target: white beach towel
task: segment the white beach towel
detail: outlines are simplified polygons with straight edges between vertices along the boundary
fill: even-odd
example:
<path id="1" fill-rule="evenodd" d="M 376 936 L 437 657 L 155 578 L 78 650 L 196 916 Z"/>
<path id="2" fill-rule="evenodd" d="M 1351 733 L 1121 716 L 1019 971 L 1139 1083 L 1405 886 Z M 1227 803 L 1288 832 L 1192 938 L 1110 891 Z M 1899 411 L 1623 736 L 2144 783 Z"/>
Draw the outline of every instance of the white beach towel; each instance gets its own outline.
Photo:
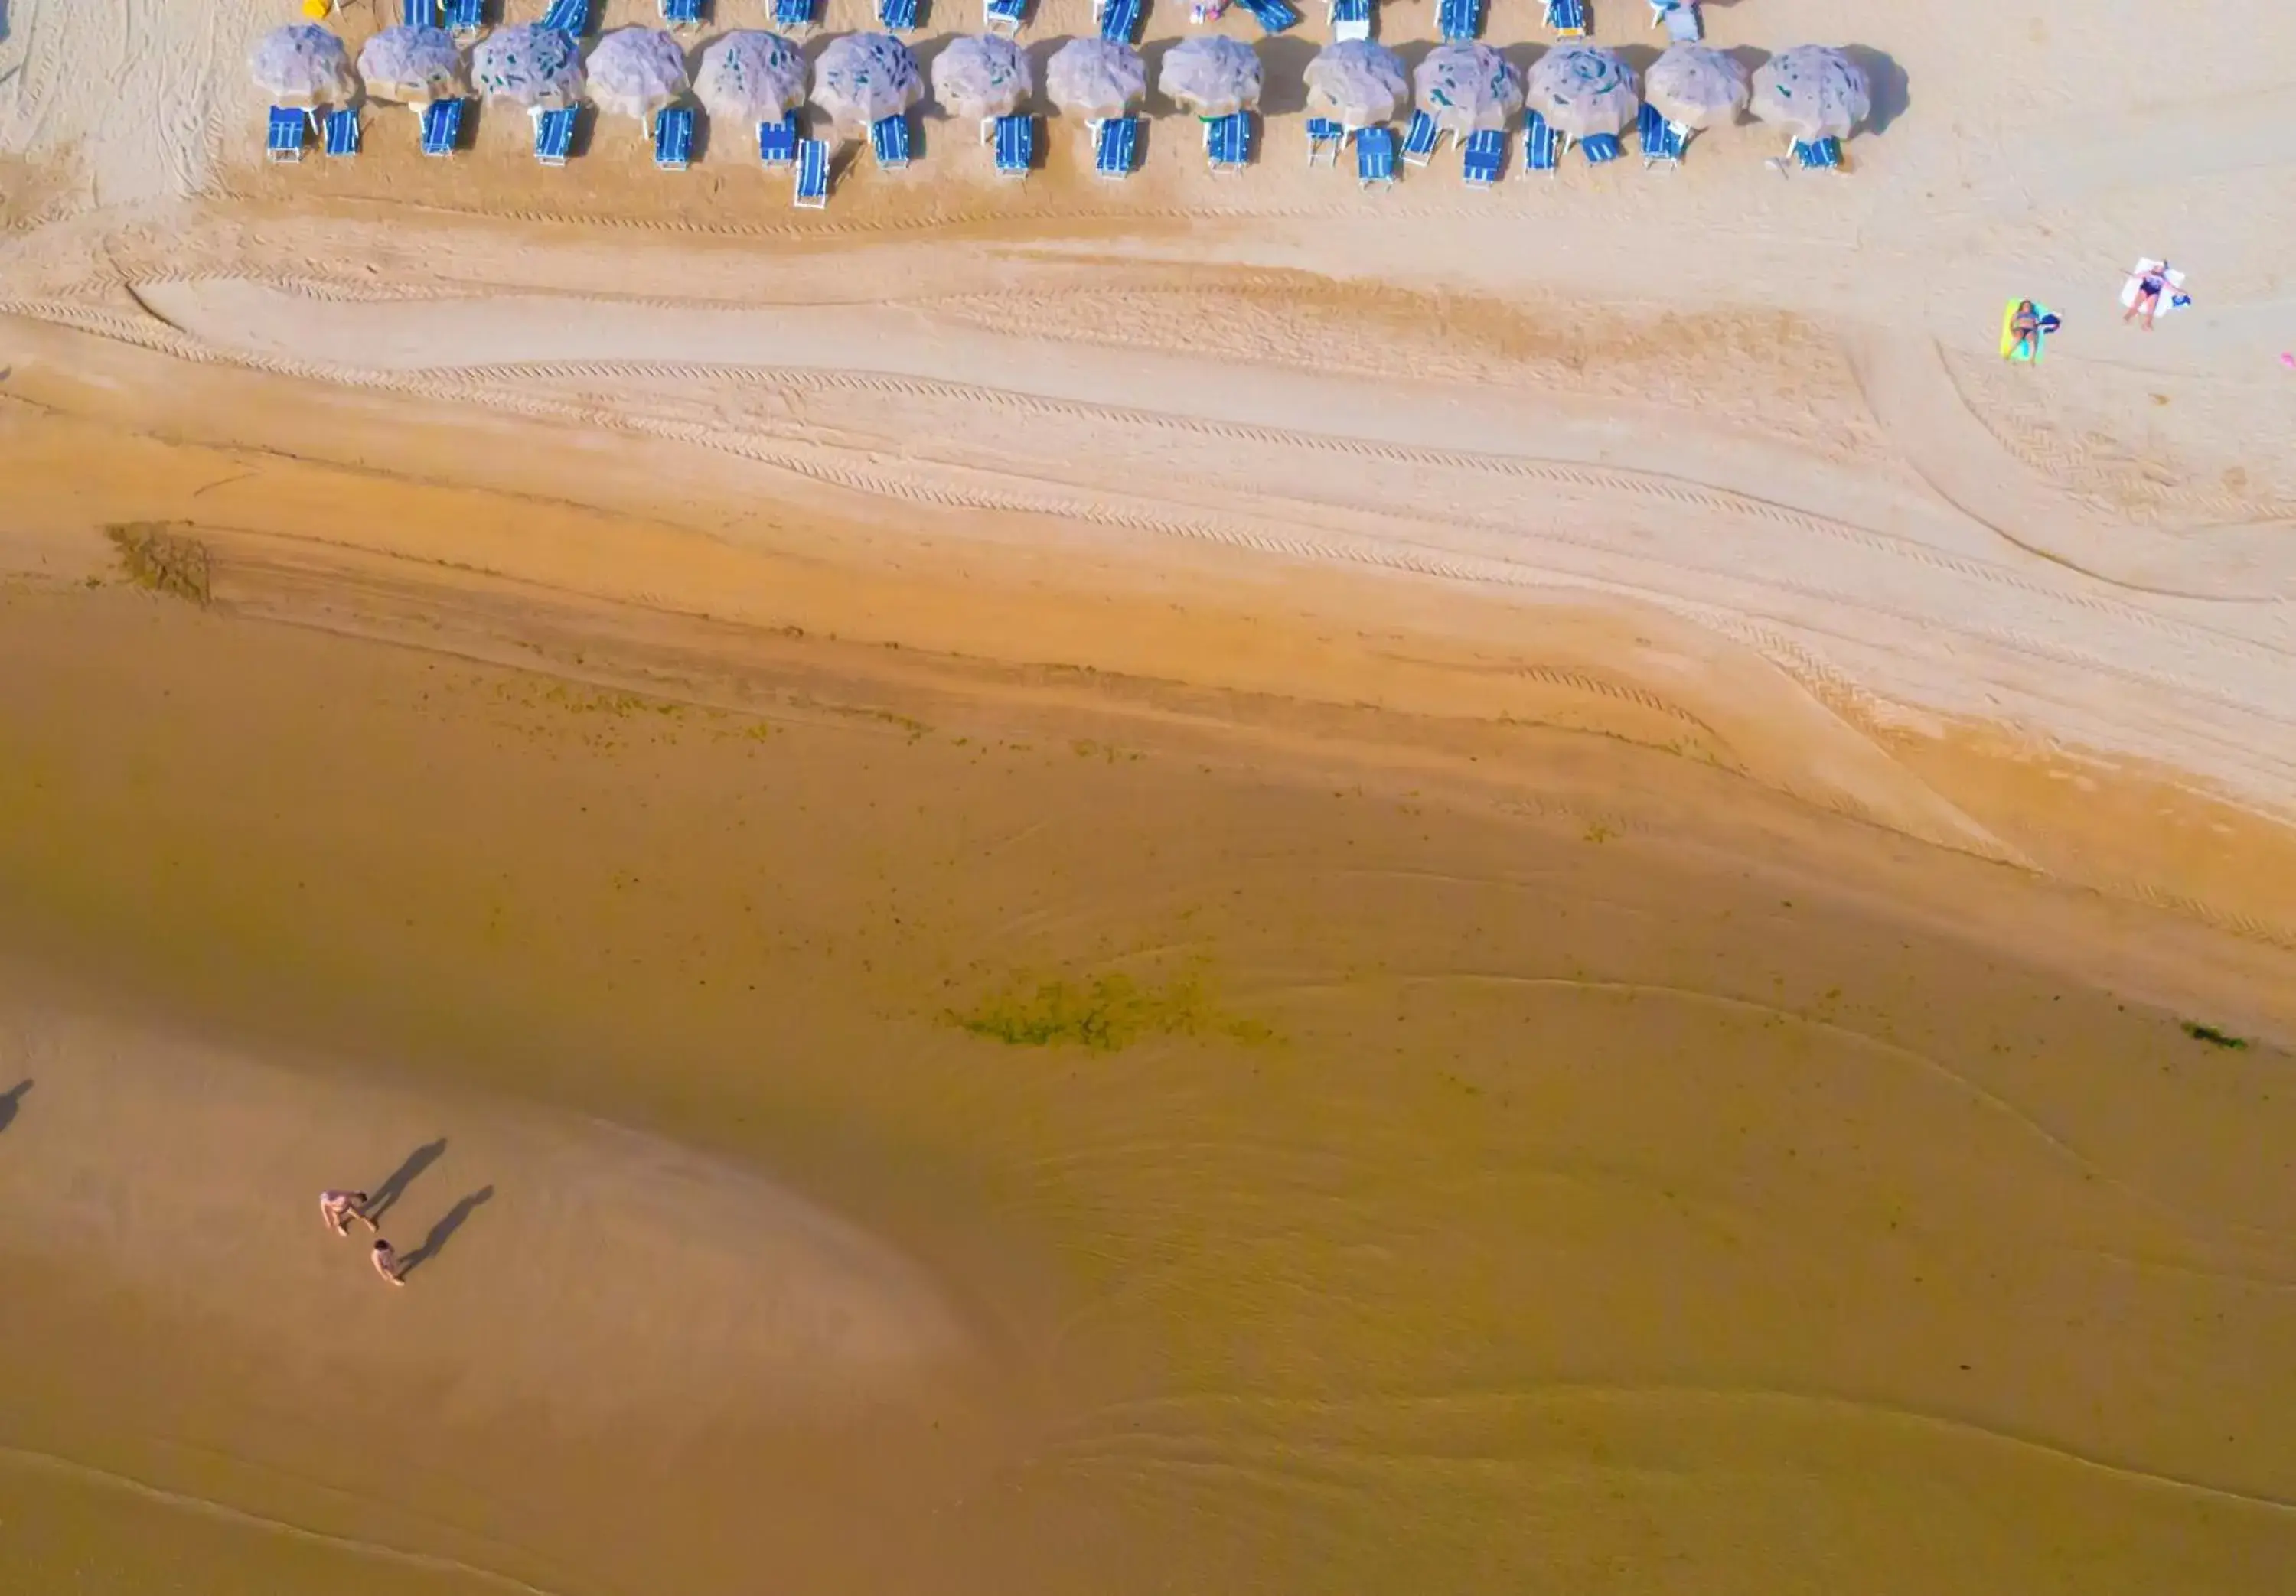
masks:
<path id="1" fill-rule="evenodd" d="M 2169 291 L 2162 295 L 2158 307 L 2158 314 L 2164 315 L 2191 306 L 2191 298 L 2181 291 L 2186 275 L 2181 271 L 2171 269 L 2164 274 Z M 2137 300 L 2140 279 L 2147 274 L 2159 271 L 2166 263 L 2141 257 L 2126 281 L 2120 299 L 2124 308 L 2134 309 Z"/>

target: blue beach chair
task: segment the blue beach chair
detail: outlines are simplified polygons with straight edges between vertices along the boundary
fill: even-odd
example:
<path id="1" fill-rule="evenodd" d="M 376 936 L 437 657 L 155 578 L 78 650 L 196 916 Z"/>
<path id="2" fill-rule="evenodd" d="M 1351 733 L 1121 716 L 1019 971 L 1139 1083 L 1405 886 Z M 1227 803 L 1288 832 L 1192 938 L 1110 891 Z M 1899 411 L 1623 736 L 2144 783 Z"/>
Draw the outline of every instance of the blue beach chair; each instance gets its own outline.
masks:
<path id="1" fill-rule="evenodd" d="M 1101 120 L 1095 135 L 1095 170 L 1101 178 L 1121 180 L 1128 177 L 1136 168 L 1140 119 L 1129 115 Z"/>
<path id="2" fill-rule="evenodd" d="M 1028 0 L 983 0 L 983 28 L 986 32 L 1008 37 L 1015 37 L 1025 25 Z"/>
<path id="3" fill-rule="evenodd" d="M 545 166 L 562 167 L 566 164 L 571 143 L 577 114 L 576 107 L 539 110 L 535 117 L 534 152 L 537 161 Z"/>
<path id="4" fill-rule="evenodd" d="M 1308 146 L 1308 157 L 1310 167 L 1327 162 L 1336 165 L 1338 151 L 1346 136 L 1345 127 L 1337 120 L 1321 117 L 1308 117 L 1305 127 Z"/>
<path id="5" fill-rule="evenodd" d="M 1839 138 L 1829 136 L 1815 141 L 1794 140 L 1790 151 L 1791 160 L 1800 169 L 1840 171 L 1842 167 L 1842 151 Z"/>
<path id="6" fill-rule="evenodd" d="M 275 106 L 269 109 L 266 127 L 266 160 L 273 162 L 296 162 L 301 160 L 308 127 L 308 114 L 300 110 Z"/>
<path id="7" fill-rule="evenodd" d="M 795 149 L 793 204 L 797 208 L 823 209 L 826 207 L 829 187 L 829 147 L 825 140 L 808 139 L 800 142 Z"/>
<path id="8" fill-rule="evenodd" d="M 994 135 L 996 171 L 1001 176 L 1025 179 L 1032 167 L 1035 154 L 1037 121 L 1033 115 L 1015 114 L 996 119 Z"/>
<path id="9" fill-rule="evenodd" d="M 466 39 L 479 32 L 483 24 L 483 0 L 444 0 L 444 27 L 459 37 Z"/>
<path id="10" fill-rule="evenodd" d="M 654 129 L 654 157 L 658 168 L 668 171 L 684 171 L 688 169 L 695 126 L 695 113 L 691 107 L 676 106 L 664 109 L 656 116 Z"/>
<path id="11" fill-rule="evenodd" d="M 401 20 L 406 27 L 428 27 L 433 25 L 437 13 L 438 0 L 402 0 Z"/>
<path id="12" fill-rule="evenodd" d="M 450 157 L 457 147 L 464 110 L 464 102 L 459 98 L 432 102 L 423 109 L 421 125 L 422 151 L 426 157 Z"/>
<path id="13" fill-rule="evenodd" d="M 539 25 L 544 29 L 578 37 L 588 31 L 590 0 L 552 0 Z"/>
<path id="14" fill-rule="evenodd" d="M 1144 7 L 1144 0 L 1098 0 L 1099 35 L 1105 39 L 1129 44 L 1135 42 L 1139 30 Z"/>
<path id="15" fill-rule="evenodd" d="M 1298 25 L 1301 16 L 1289 0 L 1236 0 L 1237 4 L 1252 16 L 1267 34 L 1280 34 Z"/>
<path id="16" fill-rule="evenodd" d="M 870 143 L 873 154 L 879 168 L 889 171 L 905 169 L 910 163 L 912 150 L 912 128 L 906 114 L 895 114 L 872 123 L 870 129 Z"/>
<path id="17" fill-rule="evenodd" d="M 1547 0 L 1546 17 L 1547 24 L 1561 39 L 1587 38 L 1590 30 L 1586 0 Z"/>
<path id="18" fill-rule="evenodd" d="M 1589 166 L 1604 165 L 1619 159 L 1622 152 L 1622 144 L 1617 135 L 1599 134 L 1586 137 L 1579 142 L 1582 151 Z"/>
<path id="19" fill-rule="evenodd" d="M 1464 182 L 1471 187 L 1489 187 L 1498 181 L 1503 173 L 1507 136 L 1503 129 L 1480 129 L 1471 133 L 1462 145 L 1462 173 Z"/>
<path id="20" fill-rule="evenodd" d="M 877 14 L 881 28 L 888 33 L 903 33 L 915 31 L 920 23 L 921 0 L 878 0 Z"/>
<path id="21" fill-rule="evenodd" d="M 1341 42 L 1369 39 L 1371 34 L 1373 0 L 1332 0 L 1330 7 L 1330 22 L 1333 39 Z"/>
<path id="22" fill-rule="evenodd" d="M 1366 190 L 1375 185 L 1390 186 L 1396 181 L 1397 142 L 1393 130 L 1386 126 L 1358 128 L 1354 135 L 1359 185 Z"/>
<path id="23" fill-rule="evenodd" d="M 1401 153 L 1404 163 L 1420 168 L 1428 165 L 1439 147 L 1444 134 L 1431 116 L 1423 110 L 1414 110 L 1403 141 Z"/>
<path id="24" fill-rule="evenodd" d="M 1480 37 L 1483 22 L 1481 0 L 1439 0 L 1438 23 L 1439 35 L 1446 42 L 1465 42 Z"/>
<path id="25" fill-rule="evenodd" d="M 667 26 L 678 29 L 700 26 L 703 22 L 702 0 L 660 0 L 660 16 Z"/>
<path id="26" fill-rule="evenodd" d="M 1238 111 L 1229 115 L 1205 120 L 1206 149 L 1210 169 L 1216 172 L 1240 170 L 1249 164 L 1251 152 L 1251 119 L 1249 112 Z"/>
<path id="27" fill-rule="evenodd" d="M 816 0 L 775 0 L 774 8 L 775 25 L 784 32 L 800 33 L 810 30 L 816 22 Z"/>
<path id="28" fill-rule="evenodd" d="M 1527 176 L 1534 171 L 1553 174 L 1559 169 L 1562 143 L 1561 136 L 1539 112 L 1533 110 L 1526 114 L 1523 173 Z"/>
<path id="29" fill-rule="evenodd" d="M 1653 107 L 1646 103 L 1641 108 L 1637 126 L 1638 139 L 1646 168 L 1660 161 L 1671 166 L 1680 164 L 1692 130 L 1666 118 Z"/>
<path id="30" fill-rule="evenodd" d="M 778 122 L 760 122 L 758 130 L 758 152 L 762 162 L 767 168 L 788 167 L 797 160 L 799 138 L 797 115 L 791 111 Z"/>
<path id="31" fill-rule="evenodd" d="M 324 153 L 329 157 L 342 158 L 355 156 L 360 149 L 361 124 L 358 112 L 350 107 L 331 110 L 324 119 L 322 129 Z"/>

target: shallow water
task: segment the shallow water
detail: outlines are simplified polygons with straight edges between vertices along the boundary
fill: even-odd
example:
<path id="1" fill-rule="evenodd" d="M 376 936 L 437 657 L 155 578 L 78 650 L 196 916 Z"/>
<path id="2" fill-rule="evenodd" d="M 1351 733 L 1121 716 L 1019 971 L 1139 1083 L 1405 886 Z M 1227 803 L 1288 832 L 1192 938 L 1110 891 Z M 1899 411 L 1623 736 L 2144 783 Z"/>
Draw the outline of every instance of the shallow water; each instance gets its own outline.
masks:
<path id="1" fill-rule="evenodd" d="M 424 1224 L 469 1183 L 501 1188 L 401 1296 L 386 1297 L 308 1221 L 308 1191 L 283 1191 L 281 1239 L 252 1238 L 237 1313 L 136 1275 L 134 1217 L 62 1254 L 23 1229 L 44 1168 L 105 1169 L 103 1150 L 40 1143 L 56 1125 L 230 1190 L 216 1214 L 262 1212 L 269 1167 L 165 1144 L 167 1123 L 67 1095 L 94 1066 L 52 1056 L 0 1143 L 6 1315 L 0 1490 L 40 1531 L 0 1538 L 0 1580 L 124 1592 L 181 1568 L 185 1588 L 751 1592 L 765 1575 L 849 1591 L 2262 1591 L 2296 1551 L 2296 1465 L 2266 1418 L 2286 1401 L 2296 1267 L 2284 1054 L 2195 1042 L 2172 1012 L 2017 962 L 1747 858 L 1526 798 L 1506 805 L 1314 762 L 994 706 L 957 722 L 819 700 L 734 714 L 198 612 L 119 592 L 1 599 L 0 705 L 0 940 L 48 973 L 12 1000 L 11 1036 L 48 1011 L 100 1011 L 144 1040 L 105 1055 L 275 1136 L 336 1137 L 362 1170 L 438 1131 L 454 1153 L 404 1199 Z M 748 1212 L 715 1197 L 662 1199 L 613 1290 L 560 1291 L 602 1191 L 648 1159 L 696 1158 L 775 1182 L 900 1252 L 968 1329 L 963 1370 L 832 1423 L 777 1407 L 701 1360 L 603 1406 L 521 1389 L 543 1289 L 601 1387 L 652 1314 L 685 1333 L 728 1299 L 724 1247 L 673 1245 L 674 1228 Z M 387 1384 L 280 1348 L 335 1323 L 390 1365 Z M 585 1116 L 691 1149 L 602 1131 L 583 1170 L 518 1148 L 583 1146 Z M 1994 886 L 1972 911 L 2014 920 L 2014 888 Z"/>

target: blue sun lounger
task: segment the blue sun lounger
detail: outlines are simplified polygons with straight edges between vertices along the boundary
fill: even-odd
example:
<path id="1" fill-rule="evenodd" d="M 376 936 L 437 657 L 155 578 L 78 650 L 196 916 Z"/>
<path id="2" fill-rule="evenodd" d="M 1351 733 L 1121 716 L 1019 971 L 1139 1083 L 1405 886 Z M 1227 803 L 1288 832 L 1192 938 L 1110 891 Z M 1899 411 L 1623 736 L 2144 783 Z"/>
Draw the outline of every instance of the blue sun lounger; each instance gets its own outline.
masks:
<path id="1" fill-rule="evenodd" d="M 1464 182 L 1471 187 L 1489 187 L 1498 181 L 1503 173 L 1507 136 L 1503 129 L 1480 129 L 1471 133 L 1462 145 L 1462 173 Z"/>
<path id="2" fill-rule="evenodd" d="M 401 20 L 406 27 L 428 27 L 433 25 L 437 11 L 438 0 L 402 0 Z"/>
<path id="3" fill-rule="evenodd" d="M 1015 114 L 996 119 L 994 134 L 996 171 L 1001 176 L 1025 179 L 1032 167 L 1035 156 L 1037 120 L 1032 114 Z"/>
<path id="4" fill-rule="evenodd" d="M 1009 37 L 1016 37 L 1025 25 L 1028 0 L 983 0 L 983 31 Z"/>
<path id="5" fill-rule="evenodd" d="M 1483 22 L 1481 0 L 1439 0 L 1438 20 L 1439 34 L 1447 42 L 1462 42 L 1472 40 L 1480 37 Z"/>
<path id="6" fill-rule="evenodd" d="M 664 23 L 672 28 L 699 27 L 702 21 L 702 0 L 660 0 L 660 13 Z"/>
<path id="7" fill-rule="evenodd" d="M 308 113 L 297 109 L 274 106 L 269 110 L 266 128 L 266 160 L 273 162 L 297 162 L 301 159 L 308 128 Z"/>
<path id="8" fill-rule="evenodd" d="M 552 0 L 540 24 L 543 29 L 578 37 L 588 31 L 590 0 Z"/>
<path id="9" fill-rule="evenodd" d="M 1251 150 L 1251 119 L 1249 112 L 1240 110 L 1226 116 L 1207 119 L 1205 123 L 1205 142 L 1210 168 L 1216 172 L 1240 170 L 1250 163 Z"/>
<path id="10" fill-rule="evenodd" d="M 361 126 L 358 111 L 351 107 L 328 111 L 322 123 L 323 145 L 324 152 L 328 157 L 341 158 L 355 156 L 360 149 Z"/>
<path id="11" fill-rule="evenodd" d="M 1841 170 L 1842 154 L 1841 140 L 1830 136 L 1815 141 L 1795 140 L 1789 153 L 1794 164 L 1803 170 Z"/>
<path id="12" fill-rule="evenodd" d="M 1330 8 L 1330 23 L 1334 40 L 1342 42 L 1365 40 L 1371 36 L 1373 0 L 1332 0 Z"/>
<path id="13" fill-rule="evenodd" d="M 483 0 L 444 0 L 444 27 L 460 37 L 468 37 L 476 34 L 483 25 Z"/>
<path id="14" fill-rule="evenodd" d="M 1405 164 L 1420 167 L 1428 165 L 1446 134 L 1425 110 L 1414 110 L 1402 143 L 1401 154 Z"/>
<path id="15" fill-rule="evenodd" d="M 1558 170 L 1562 149 L 1562 139 L 1554 127 L 1536 110 L 1526 113 L 1524 155 L 1524 172 L 1526 176 L 1533 172 L 1554 173 Z"/>
<path id="16" fill-rule="evenodd" d="M 1586 0 L 1547 0 L 1546 17 L 1546 23 L 1561 39 L 1585 38 L 1590 31 Z"/>
<path id="17" fill-rule="evenodd" d="M 903 33 L 914 31 L 919 26 L 921 6 L 920 0 L 878 0 L 877 15 L 881 28 L 888 33 Z"/>
<path id="18" fill-rule="evenodd" d="M 1610 134 L 1599 134 L 1587 136 L 1579 141 L 1582 152 L 1590 167 L 1607 164 L 1619 159 L 1623 151 L 1621 142 L 1618 135 Z"/>
<path id="19" fill-rule="evenodd" d="M 688 169 L 695 126 L 695 113 L 691 107 L 674 106 L 664 109 L 656 115 L 654 129 L 654 157 L 658 168 L 668 171 L 684 171 Z"/>
<path id="20" fill-rule="evenodd" d="M 896 114 L 880 119 L 870 126 L 870 143 L 873 154 L 879 167 L 888 171 L 904 169 L 910 164 L 912 150 L 912 128 L 906 114 Z"/>
<path id="21" fill-rule="evenodd" d="M 816 19 L 816 0 L 774 0 L 775 26 L 787 32 L 804 32 L 815 26 Z"/>
<path id="22" fill-rule="evenodd" d="M 1099 35 L 1105 39 L 1129 44 L 1134 42 L 1139 31 L 1143 11 L 1143 0 L 1098 0 Z"/>
<path id="23" fill-rule="evenodd" d="M 1338 151 L 1347 136 L 1344 126 L 1335 119 L 1321 117 L 1310 117 L 1306 119 L 1305 129 L 1308 145 L 1308 157 L 1310 167 L 1327 162 L 1336 165 Z"/>
<path id="24" fill-rule="evenodd" d="M 452 156 L 457 147 L 465 103 L 460 97 L 432 102 L 423 109 L 421 125 L 422 151 L 424 155 L 434 157 Z"/>
<path id="25" fill-rule="evenodd" d="M 769 168 L 792 165 L 797 157 L 799 135 L 797 115 L 790 111 L 780 122 L 760 122 L 758 130 L 758 151 L 762 163 Z"/>
<path id="26" fill-rule="evenodd" d="M 562 167 L 566 164 L 571 143 L 577 115 L 576 107 L 540 110 L 535 118 L 534 153 L 537 161 L 545 166 Z"/>
<path id="27" fill-rule="evenodd" d="M 1095 170 L 1099 176 L 1108 179 L 1127 179 L 1136 168 L 1140 121 L 1134 116 L 1121 116 L 1100 121 L 1095 137 Z"/>
<path id="28" fill-rule="evenodd" d="M 800 142 L 795 149 L 793 204 L 797 208 L 823 209 L 826 207 L 829 187 L 829 145 L 824 140 L 808 139 Z"/>
<path id="29" fill-rule="evenodd" d="M 1300 14 L 1289 0 L 1236 0 L 1237 4 L 1252 16 L 1268 34 L 1279 34 L 1297 26 L 1300 20 Z"/>
<path id="30" fill-rule="evenodd" d="M 1393 130 L 1386 126 L 1358 128 L 1354 135 L 1359 185 L 1366 189 L 1375 185 L 1392 186 L 1397 177 L 1397 141 Z"/>
<path id="31" fill-rule="evenodd" d="M 1639 112 L 1637 132 L 1645 168 L 1662 162 L 1671 166 L 1677 166 L 1683 159 L 1693 129 L 1669 120 L 1653 107 L 1645 103 Z"/>

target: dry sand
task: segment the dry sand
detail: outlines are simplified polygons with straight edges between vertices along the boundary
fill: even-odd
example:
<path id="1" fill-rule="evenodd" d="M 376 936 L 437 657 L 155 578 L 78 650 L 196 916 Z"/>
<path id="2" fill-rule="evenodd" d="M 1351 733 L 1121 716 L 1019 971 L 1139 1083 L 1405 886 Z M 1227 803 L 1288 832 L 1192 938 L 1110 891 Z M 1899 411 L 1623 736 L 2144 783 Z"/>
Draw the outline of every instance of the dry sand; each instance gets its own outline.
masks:
<path id="1" fill-rule="evenodd" d="M 1723 46 L 1855 42 L 1884 86 L 1849 179 L 1781 178 L 1767 129 L 1702 136 L 1685 167 L 1462 190 L 1451 155 L 1380 196 L 1295 160 L 1306 36 L 1272 43 L 1263 160 L 1217 181 L 1169 113 L 1129 184 L 1095 183 L 1056 118 L 1046 169 L 1016 188 L 938 120 L 909 174 L 848 169 L 822 216 L 722 147 L 673 179 L 611 123 L 564 172 L 533 166 L 521 119 L 488 111 L 453 162 L 422 160 L 404 112 L 374 110 L 358 160 L 265 168 L 243 51 L 287 6 L 11 0 L 0 49 L 0 1589 L 409 1592 L 1395 1591 L 2251 1592 L 2284 1588 L 2296 1550 L 2296 1467 L 2276 1428 L 2296 1314 L 2292 1134 L 2296 381 L 2287 375 L 2285 19 L 2210 7 L 2144 45 L 2038 0 L 1892 16 L 1813 0 L 1706 7 Z M 420 1266 L 394 1294 L 316 1222 L 315 1197 L 441 1143 L 384 1217 Z M 2200 304 L 2147 337 L 2116 323 L 2119 271 L 2141 251 L 2188 267 Z M 2069 319 L 2037 371 L 1994 358 L 2000 301 L 2025 293 Z M 1598 38 L 1647 51 L 1641 5 L 1596 0 Z M 1542 37 L 1529 0 L 1497 0 L 1492 38 Z M 1047 0 L 1033 45 L 1083 28 L 1083 0 Z M 1415 60 L 1428 10 L 1395 4 L 1382 30 Z M 1035 1025 L 1114 1045 L 1012 1045 Z"/>

